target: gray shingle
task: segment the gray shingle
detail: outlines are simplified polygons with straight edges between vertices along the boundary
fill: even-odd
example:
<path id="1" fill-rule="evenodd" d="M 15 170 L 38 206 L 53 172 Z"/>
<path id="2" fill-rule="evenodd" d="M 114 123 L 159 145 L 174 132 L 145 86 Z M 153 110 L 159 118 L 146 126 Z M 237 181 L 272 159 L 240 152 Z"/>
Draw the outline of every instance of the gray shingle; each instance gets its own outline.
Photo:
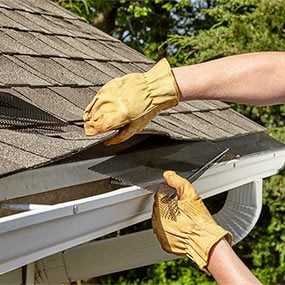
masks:
<path id="1" fill-rule="evenodd" d="M 118 132 L 116 131 L 111 131 L 101 134 L 99 134 L 95 136 L 86 136 L 84 132 L 83 128 L 76 127 L 81 130 L 80 131 L 76 130 L 77 131 L 63 132 L 56 134 L 51 134 L 49 135 L 50 137 L 61 138 L 66 141 L 70 141 L 70 146 L 72 146 L 72 143 L 76 143 L 73 146 L 83 147 L 87 146 L 91 144 L 96 144 L 102 142 L 107 139 L 112 137 Z"/>
<path id="2" fill-rule="evenodd" d="M 56 138 L 48 136 L 37 134 L 20 132 L 9 130 L 1 130 L 1 139 L 0 137 L 1 142 L 9 145 L 13 145 L 15 147 L 26 151 L 37 156 L 43 157 L 47 159 L 51 159 L 71 151 L 75 148 L 82 148 L 88 145 L 88 141 L 65 140 L 60 138 Z M 47 145 L 49 146 L 47 149 Z"/>
<path id="3" fill-rule="evenodd" d="M 65 32 L 65 35 L 72 35 L 75 37 L 82 37 L 88 39 L 97 39 L 92 35 L 83 31 L 78 30 L 76 26 L 74 26 L 72 22 L 71 22 L 67 19 L 66 18 L 62 19 L 54 17 L 52 17 L 51 21 L 59 27 Z"/>
<path id="4" fill-rule="evenodd" d="M 100 48 L 100 52 L 102 50 L 104 55 L 111 60 L 113 60 L 123 62 L 129 62 L 129 64 L 132 60 L 130 57 L 130 55 L 122 56 L 121 53 L 123 52 L 119 52 L 118 49 L 112 48 L 111 49 L 111 44 L 112 46 L 113 42 L 107 41 L 93 41 L 93 42 L 96 47 L 96 45 Z"/>
<path id="5" fill-rule="evenodd" d="M 129 63 L 115 62 L 110 63 L 118 69 L 127 74 L 130 73 L 141 73 L 142 71 L 140 69 L 133 65 Z"/>
<path id="6" fill-rule="evenodd" d="M 242 115 L 231 109 L 228 110 L 220 111 L 213 111 L 214 114 L 226 120 L 232 124 L 241 128 L 249 132 L 254 132 L 263 131 L 266 129 Z"/>
<path id="7" fill-rule="evenodd" d="M 197 110 L 201 111 L 216 110 L 217 108 L 218 107 L 211 105 L 213 104 L 209 104 L 209 102 L 205 100 L 192 100 L 185 103 L 195 108 L 197 108 Z"/>
<path id="8" fill-rule="evenodd" d="M 107 58 L 104 53 L 105 48 L 106 47 L 99 44 L 98 41 L 94 40 L 89 40 L 81 38 L 77 38 L 78 42 L 79 41 L 87 47 L 93 50 L 92 57 L 97 60 L 104 61 L 113 60 Z M 118 59 L 115 55 L 115 59 L 117 59 L 118 61 Z"/>
<path id="9" fill-rule="evenodd" d="M 108 43 L 108 48 L 113 50 L 116 53 L 122 57 L 125 58 L 129 59 L 129 61 L 134 62 L 138 62 L 154 64 L 152 63 L 154 62 L 143 55 L 120 42 L 108 42 L 104 43 L 107 45 Z"/>
<path id="10" fill-rule="evenodd" d="M 0 127 L 3 129 L 8 129 L 21 131 L 26 132 L 37 132 L 39 131 L 47 133 L 47 132 L 62 131 L 67 124 L 63 121 L 62 121 L 46 112 L 34 105 L 32 100 L 35 98 L 28 98 L 20 94 L 16 90 L 9 88 L 3 89 L 2 88 L 0 92 Z"/>
<path id="11" fill-rule="evenodd" d="M 84 43 L 87 46 L 92 49 L 101 56 L 104 57 L 101 59 L 97 57 L 96 59 L 101 60 L 117 61 L 126 62 L 130 62 L 128 59 L 124 58 L 117 54 L 116 53 L 116 52 L 108 48 L 108 42 L 105 44 L 96 40 L 92 40 L 80 39 L 80 41 Z"/>
<path id="12" fill-rule="evenodd" d="M 5 0 L 0 0 L 0 7 L 3 8 L 10 8 L 10 6 L 4 3 Z M 12 2 L 11 0 L 10 2 Z M 8 1 L 6 1 L 6 2 L 7 2 Z"/>
<path id="13" fill-rule="evenodd" d="M 33 50 L 27 47 L 21 43 L 14 39 L 8 34 L 8 35 L 5 33 L 1 31 L 0 32 L 0 52 L 3 53 L 20 53 L 32 55 L 32 54 L 36 54 Z"/>
<path id="14" fill-rule="evenodd" d="M 31 101 L 36 106 L 59 119 L 66 121 L 82 120 L 82 109 L 76 106 L 72 103 L 48 88 L 36 88 L 21 87 L 17 88 L 13 88 Z"/>
<path id="15" fill-rule="evenodd" d="M 56 25 L 51 21 L 48 18 L 48 16 L 44 16 L 31 13 L 23 12 L 20 13 L 31 22 L 37 25 L 37 29 L 33 31 L 40 31 L 44 30 L 51 34 L 61 34 L 63 35 L 67 33 L 66 31 Z"/>
<path id="16" fill-rule="evenodd" d="M 184 134 L 188 133 L 193 136 L 197 138 L 203 139 L 207 139 L 211 138 L 207 133 L 207 132 L 200 131 L 199 129 L 194 127 L 188 123 L 188 117 L 187 115 L 187 119 L 181 114 L 175 114 L 168 116 L 164 116 L 158 117 L 154 119 L 155 123 L 158 119 L 158 122 L 162 125 L 160 126 L 164 126 L 164 124 L 168 123 L 168 129 L 175 131 L 177 129 L 184 129 Z"/>
<path id="17" fill-rule="evenodd" d="M 180 134 L 185 139 L 196 140 L 202 137 L 203 138 L 208 138 L 202 133 L 198 133 L 190 127 L 187 121 L 182 120 L 178 117 L 170 116 L 157 116 L 153 121 L 166 129 L 169 133 L 173 132 L 174 133 Z"/>
<path id="18" fill-rule="evenodd" d="M 1 8 L 0 9 L 0 16 L 1 20 L 0 23 L 0 27 L 6 27 L 28 31 L 29 29 L 25 26 L 19 23 L 11 18 L 5 15 L 7 14 L 11 15 L 12 11 Z"/>
<path id="19" fill-rule="evenodd" d="M 0 88 L 0 95 L 1 97 L 4 92 L 4 94 L 6 93 L 10 94 L 11 97 L 13 97 L 21 99 L 28 103 L 32 104 L 32 101 L 28 100 L 30 99 L 23 96 L 23 95 L 19 93 L 14 89 L 16 87 L 9 87 L 7 88 Z M 8 104 L 10 105 L 9 102 Z M 4 99 L 3 101 L 5 101 Z M 8 101 L 10 101 L 9 99 Z"/>
<path id="20" fill-rule="evenodd" d="M 82 53 L 83 53 L 86 55 L 82 58 L 93 59 L 102 59 L 102 56 L 89 47 L 82 42 L 75 38 L 63 36 L 56 36 L 67 44 L 73 47 Z"/>
<path id="21" fill-rule="evenodd" d="M 229 135 L 228 133 L 216 127 L 213 127 L 213 125 L 198 117 L 193 114 L 186 114 L 188 115 L 182 114 L 173 114 L 172 117 L 174 117 L 178 119 L 187 122 L 188 120 L 189 124 L 189 127 L 193 133 L 197 134 L 197 136 L 201 136 L 203 133 L 205 138 L 212 139 L 220 139 L 228 137 Z"/>
<path id="22" fill-rule="evenodd" d="M 244 134 L 246 133 L 246 131 L 237 126 L 236 126 L 229 122 L 216 115 L 212 112 L 195 112 L 195 116 L 199 117 L 204 120 L 210 123 L 214 126 L 227 132 L 232 136 Z"/>
<path id="23" fill-rule="evenodd" d="M 75 105 L 79 107 L 83 110 L 85 109 L 87 105 L 91 102 L 96 93 L 94 90 L 89 87 L 80 87 L 76 88 L 66 87 L 51 87 L 50 89 L 52 90 Z"/>
<path id="24" fill-rule="evenodd" d="M 97 93 L 100 89 L 102 87 L 100 86 L 92 86 L 88 88 L 90 88 L 90 89 Z"/>
<path id="25" fill-rule="evenodd" d="M 3 174 L 15 171 L 20 169 L 24 167 L 23 166 L 17 163 L 13 162 L 7 158 L 5 158 L 1 155 L 0 173 L 1 174 Z M 0 154 L 2 149 L 6 147 L 6 145 L 0 142 Z"/>
<path id="26" fill-rule="evenodd" d="M 17 0 L 11 0 L 13 1 L 7 0 L 0 0 L 1 6 L 3 2 L 6 8 L 7 7 L 8 7 L 13 10 L 21 10 L 31 12 L 37 12 L 37 9 L 35 9 L 31 7 L 32 5 L 30 2 L 28 6 L 26 2 L 27 1 Z"/>
<path id="27" fill-rule="evenodd" d="M 7 56 L 0 56 L 0 64 L 1 68 L 0 73 L 0 82 L 4 83 L 6 85 L 25 85 L 38 86 L 49 85 L 49 83 L 26 70 L 21 67 L 9 59 L 12 57 L 5 55 Z"/>
<path id="28" fill-rule="evenodd" d="M 27 29 L 20 29 L 23 30 L 36 31 L 43 32 L 47 32 L 49 31 L 45 29 L 38 26 L 37 23 L 31 21 L 27 16 L 28 15 L 32 15 L 28 12 L 20 11 L 7 10 L 3 10 L 2 13 L 3 13 L 12 20 L 16 22 L 20 25 L 25 27 Z"/>
<path id="29" fill-rule="evenodd" d="M 28 56 L 19 56 L 21 55 L 15 57 L 18 58 L 23 62 L 24 62 L 32 68 L 42 74 L 51 78 L 59 84 L 62 85 L 77 85 L 82 86 L 80 85 L 87 86 L 92 84 L 81 77 L 73 73 L 66 68 L 59 64 L 54 60 L 50 58 L 42 58 L 40 57 L 36 58 Z"/>
<path id="30" fill-rule="evenodd" d="M 55 34 L 70 36 L 77 36 L 78 34 L 73 32 L 72 29 L 69 28 L 69 29 L 66 28 L 67 24 L 63 25 L 63 23 L 68 23 L 68 20 L 60 19 L 58 19 L 52 16 L 46 15 L 41 15 L 41 21 L 42 19 L 41 25 L 47 28 Z M 82 36 L 86 34 L 81 33 L 81 37 Z M 62 24 L 59 24 L 60 23 Z"/>
<path id="31" fill-rule="evenodd" d="M 64 45 L 64 47 L 62 47 L 61 43 L 63 42 L 61 41 L 54 36 L 42 34 L 37 32 L 31 32 L 30 34 L 36 38 L 40 41 L 45 45 L 49 47 L 53 50 L 54 50 L 57 55 L 57 56 L 64 57 L 69 57 L 68 51 L 67 53 Z M 72 54 L 73 49 L 70 51 Z M 68 46 L 67 48 L 69 48 Z"/>
<path id="32" fill-rule="evenodd" d="M 101 62 L 94 60 L 87 60 L 87 62 L 103 72 L 113 78 L 123 76 L 125 73 L 117 68 L 115 66 L 108 62 Z"/>
<path id="33" fill-rule="evenodd" d="M 198 110 L 197 108 L 190 105 L 185 102 L 180 102 L 178 105 L 170 109 L 162 111 L 160 114 L 161 115 L 175 114 L 180 113 L 185 113 L 185 114 L 193 112 Z"/>
<path id="34" fill-rule="evenodd" d="M 39 55 L 50 56 L 66 56 L 66 55 L 55 49 L 46 44 L 35 35 L 36 34 L 32 35 L 31 33 L 27 32 L 22 32 L 14 30 L 8 29 L 4 31 L 6 32 L 5 33 L 19 43 L 17 44 L 19 45 L 28 46 L 32 53 Z M 28 54 L 28 52 L 20 52 L 24 54 Z M 15 48 L 16 44 L 11 47 Z M 1 45 L 2 41 L 0 41 Z"/>
<path id="35" fill-rule="evenodd" d="M 164 122 L 165 125 L 162 125 L 156 122 L 151 121 L 147 126 L 146 126 L 142 132 L 142 133 L 160 135 L 167 136 L 173 139 L 182 140 L 197 140 L 198 138 L 194 135 L 188 132 L 186 132 L 182 130 L 172 128 L 168 128 L 168 123 Z"/>
<path id="36" fill-rule="evenodd" d="M 88 56 L 81 52 L 77 50 L 63 41 L 57 37 L 52 35 L 45 35 L 38 33 L 32 33 L 32 35 L 33 35 L 46 44 L 52 48 L 60 52 L 64 57 L 79 58 L 88 58 Z"/>
<path id="37" fill-rule="evenodd" d="M 111 77 L 97 69 L 93 66 L 84 61 L 80 60 L 73 60 L 61 58 L 58 58 L 53 60 L 57 62 L 74 73 L 95 85 L 100 85 L 104 84 L 109 81 Z"/>
<path id="38" fill-rule="evenodd" d="M 50 41 L 51 40 L 59 46 L 61 46 L 61 48 L 64 52 L 66 54 L 70 57 L 75 58 L 86 59 L 90 59 L 91 57 L 87 54 L 73 46 L 74 45 L 68 44 L 68 43 L 57 36 L 49 36 Z"/>
<path id="39" fill-rule="evenodd" d="M 85 33 L 88 33 L 94 37 L 94 38 L 102 40 L 106 40 L 114 42 L 118 42 L 118 40 L 101 31 L 93 26 L 87 23 L 83 20 L 78 20 L 80 19 L 75 20 L 72 19 L 68 20 L 70 22 L 76 27 L 74 28 Z"/>
<path id="40" fill-rule="evenodd" d="M 152 68 L 154 64 L 155 63 L 148 63 L 150 64 L 142 63 L 134 63 L 133 65 L 140 69 L 140 70 L 145 72 Z"/>
<path id="41" fill-rule="evenodd" d="M 25 168 L 33 166 L 37 164 L 40 164 L 48 161 L 46 158 L 30 153 L 26 151 L 22 148 L 15 147 L 11 145 L 5 143 L 0 143 L 0 148 L 1 158 L 6 159 L 6 161 L 10 161 L 13 164 L 20 165 L 20 166 Z M 0 137 L 0 142 L 1 142 L 1 138 Z"/>
<path id="42" fill-rule="evenodd" d="M 207 100 L 208 103 L 216 107 L 218 108 L 216 109 L 230 108 L 230 106 L 226 103 L 221 101 L 215 100 Z"/>
<path id="43" fill-rule="evenodd" d="M 44 12 L 60 17 L 75 19 L 79 17 L 65 9 L 56 4 L 51 1 L 44 0 L 46 1 L 38 0 L 29 1 L 21 0 L 16 0 L 19 2 L 27 5 L 32 6 L 33 9 Z"/>
<path id="44" fill-rule="evenodd" d="M 20 60 L 22 59 L 15 57 L 17 56 L 7 56 L 12 62 L 21 67 L 25 70 L 29 72 L 35 76 L 38 77 L 48 83 L 44 85 L 50 86 L 48 85 L 57 85 L 58 83 L 56 81 L 49 77 L 44 74 L 40 74 L 38 71 L 27 64 L 25 63 L 27 62 Z"/>

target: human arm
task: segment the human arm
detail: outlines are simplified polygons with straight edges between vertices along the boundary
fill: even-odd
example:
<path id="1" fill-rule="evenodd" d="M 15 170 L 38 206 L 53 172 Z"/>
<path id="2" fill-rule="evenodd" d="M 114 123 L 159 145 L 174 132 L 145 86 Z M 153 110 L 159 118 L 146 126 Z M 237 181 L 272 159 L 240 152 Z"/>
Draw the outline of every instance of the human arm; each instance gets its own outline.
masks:
<path id="1" fill-rule="evenodd" d="M 260 282 L 251 272 L 236 254 L 232 248 L 226 240 L 222 239 L 216 243 L 210 251 L 209 260 L 207 268 L 219 285 L 220 284 L 229 284 L 233 285 L 246 284 L 261 284 Z"/>
<path id="2" fill-rule="evenodd" d="M 199 64 L 171 69 L 166 59 L 161 60 L 145 73 L 132 73 L 112 80 L 102 87 L 85 110 L 83 118 L 86 135 L 94 135 L 112 130 L 120 130 L 116 136 L 105 142 L 106 145 L 116 144 L 124 141 L 140 131 L 161 111 L 177 105 L 179 101 L 203 99 L 215 99 L 234 102 L 259 105 L 285 103 L 285 52 L 262 52 L 232 56 Z"/>
<path id="3" fill-rule="evenodd" d="M 163 187 L 155 196 L 152 219 L 153 230 L 157 237 L 163 249 L 168 252 L 181 256 L 187 256 L 197 263 L 199 268 L 211 273 L 215 279 L 220 284 L 260 284 L 253 274 L 247 268 L 237 256 L 230 245 L 231 241 L 231 234 L 220 226 L 215 222 L 202 201 L 199 195 L 189 182 L 172 171 L 166 171 L 164 175 L 165 180 L 168 185 L 176 189 L 178 197 L 178 200 L 173 199 L 167 202 L 163 199 Z"/>
<path id="4" fill-rule="evenodd" d="M 180 90 L 180 101 L 207 99 L 211 100 L 214 99 L 223 101 L 257 105 L 268 105 L 285 103 L 285 52 L 261 52 L 257 53 L 251 53 L 231 56 L 198 64 L 174 68 L 172 69 L 178 86 Z"/>

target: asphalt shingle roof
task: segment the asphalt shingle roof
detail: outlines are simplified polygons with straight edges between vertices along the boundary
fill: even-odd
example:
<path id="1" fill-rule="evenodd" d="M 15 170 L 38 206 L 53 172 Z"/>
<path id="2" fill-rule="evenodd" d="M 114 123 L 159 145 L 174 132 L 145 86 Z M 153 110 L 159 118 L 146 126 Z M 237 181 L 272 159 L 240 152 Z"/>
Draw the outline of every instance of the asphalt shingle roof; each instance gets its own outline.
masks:
<path id="1" fill-rule="evenodd" d="M 131 72 L 140 72 L 148 70 L 154 62 L 115 39 L 83 21 L 82 19 L 50 1 L 44 0 L 0 0 L 0 125 L 0 157 L 1 161 L 0 170 L 0 176 L 49 163 L 77 152 L 102 141 L 106 136 L 110 136 L 113 132 L 93 137 L 85 137 L 82 126 L 82 116 L 84 109 L 102 85 L 113 78 Z M 218 101 L 193 101 L 180 104 L 174 108 L 163 112 L 146 127 L 145 132 L 167 135 L 176 139 L 197 140 L 211 139 L 215 140 L 262 131 L 261 127 L 234 111 L 225 103 Z"/>

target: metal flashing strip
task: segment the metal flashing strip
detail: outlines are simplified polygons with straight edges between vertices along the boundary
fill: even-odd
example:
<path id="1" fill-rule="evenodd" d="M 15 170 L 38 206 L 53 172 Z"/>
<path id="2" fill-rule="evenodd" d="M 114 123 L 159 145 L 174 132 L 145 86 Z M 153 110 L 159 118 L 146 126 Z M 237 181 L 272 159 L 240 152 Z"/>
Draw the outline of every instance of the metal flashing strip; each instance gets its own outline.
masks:
<path id="1" fill-rule="evenodd" d="M 45 209 L 34 210 L 5 217 L 0 219 L 0 249 L 1 253 L 0 262 L 0 274 L 7 272 L 34 261 L 102 236 L 117 230 L 148 219 L 151 215 L 153 200 L 151 193 L 136 186 L 131 186 L 95 196 L 55 205 Z M 212 168 L 194 184 L 203 198 L 209 197 L 275 174 L 284 166 L 285 156 L 285 149 L 265 152 L 258 155 L 245 156 L 237 161 L 219 164 Z M 88 161 L 89 166 L 92 161 Z"/>

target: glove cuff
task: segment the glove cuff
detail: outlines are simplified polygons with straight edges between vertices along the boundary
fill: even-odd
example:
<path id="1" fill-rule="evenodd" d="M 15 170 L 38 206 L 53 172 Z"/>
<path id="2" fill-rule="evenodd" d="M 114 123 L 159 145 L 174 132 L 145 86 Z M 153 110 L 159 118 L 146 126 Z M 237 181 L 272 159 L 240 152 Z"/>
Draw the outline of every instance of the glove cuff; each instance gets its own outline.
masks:
<path id="1" fill-rule="evenodd" d="M 210 274 L 207 269 L 207 267 L 209 259 L 209 255 L 212 248 L 215 244 L 223 238 L 225 238 L 230 245 L 232 245 L 232 234 L 221 227 L 219 225 L 215 224 L 215 225 L 210 226 L 210 230 L 206 236 L 206 233 L 204 232 L 205 235 L 204 244 L 203 246 L 203 240 L 200 240 L 201 244 L 201 248 L 198 243 L 195 249 L 191 246 L 187 246 L 186 251 L 187 256 L 195 262 L 196 262 L 200 269 L 204 271 L 209 274 Z"/>
<path id="2" fill-rule="evenodd" d="M 148 72 L 144 73 L 145 78 L 149 96 L 151 97 L 152 103 L 153 105 L 160 106 L 160 110 L 164 110 L 177 105 L 179 103 L 180 93 L 179 89 L 174 76 L 172 72 L 171 68 L 167 60 L 164 58 L 154 65 Z"/>

